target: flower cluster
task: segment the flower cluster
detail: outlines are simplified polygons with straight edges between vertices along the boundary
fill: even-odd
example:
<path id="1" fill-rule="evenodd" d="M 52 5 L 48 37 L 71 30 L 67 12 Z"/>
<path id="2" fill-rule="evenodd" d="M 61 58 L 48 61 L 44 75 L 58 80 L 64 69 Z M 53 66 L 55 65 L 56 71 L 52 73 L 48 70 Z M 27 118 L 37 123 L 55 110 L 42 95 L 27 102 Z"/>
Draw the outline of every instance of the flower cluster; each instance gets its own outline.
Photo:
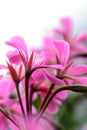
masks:
<path id="1" fill-rule="evenodd" d="M 52 30 L 51 34 L 53 35 L 44 37 L 44 43 L 43 48 L 36 50 L 38 49 L 29 49 L 25 41 L 22 37 L 18 36 L 13 37 L 10 41 L 6 41 L 6 45 L 11 46 L 13 49 L 7 52 L 6 57 L 7 55 L 7 65 L 0 65 L 0 70 L 5 69 L 7 73 L 2 75 L 0 75 L 0 130 L 36 130 L 60 130 L 60 128 L 56 122 L 51 119 L 52 115 L 56 114 L 58 111 L 59 107 L 64 100 L 68 97 L 68 90 L 76 92 L 87 92 L 87 67 L 86 62 L 87 50 L 86 43 L 87 37 L 87 33 L 81 34 L 81 36 L 74 37 L 74 39 L 71 35 L 72 27 L 72 20 L 69 18 L 64 18 L 60 21 L 62 26 L 59 30 L 58 28 Z M 80 60 L 80 64 L 77 63 L 79 58 Z"/>

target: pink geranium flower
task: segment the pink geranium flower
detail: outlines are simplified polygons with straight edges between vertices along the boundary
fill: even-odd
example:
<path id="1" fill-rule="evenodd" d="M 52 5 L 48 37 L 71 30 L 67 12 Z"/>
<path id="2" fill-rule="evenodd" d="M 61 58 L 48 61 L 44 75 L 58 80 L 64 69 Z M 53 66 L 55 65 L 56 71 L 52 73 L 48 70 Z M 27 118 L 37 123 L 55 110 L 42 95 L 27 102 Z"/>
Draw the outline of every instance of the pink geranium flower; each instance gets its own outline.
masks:
<path id="1" fill-rule="evenodd" d="M 61 128 L 55 122 L 49 118 L 50 117 L 58 112 L 59 107 L 63 101 L 67 98 L 68 94 L 66 90 L 70 90 L 76 92 L 87 92 L 87 65 L 83 64 L 79 65 L 74 64 L 74 58 L 71 57 L 73 57 L 80 54 L 81 47 L 83 47 L 81 52 L 81 56 L 86 50 L 83 44 L 80 43 L 86 40 L 87 40 L 87 36 L 86 34 L 76 38 L 72 38 L 71 35 L 72 27 L 72 23 L 71 19 L 65 18 L 61 20 L 62 27 L 63 28 L 54 30 L 52 37 L 45 37 L 44 40 L 44 47 L 40 50 L 34 50 L 28 49 L 24 39 L 22 37 L 18 36 L 13 37 L 11 40 L 6 42 L 6 44 L 14 48 L 13 49 L 13 50 L 8 51 L 7 54 L 8 61 L 7 62 L 7 66 L 3 65 L 0 65 L 0 69 L 6 69 L 7 74 L 4 76 L 5 75 L 0 75 L 0 123 L 1 121 L 0 129 L 3 130 L 11 129 L 14 130 L 58 130 Z M 61 40 L 56 39 L 57 36 L 61 36 Z M 82 45 L 78 47 L 77 48 L 77 44 Z M 49 113 L 49 117 L 48 116 Z"/>
<path id="2" fill-rule="evenodd" d="M 37 95 L 35 99 L 34 96 L 37 91 L 42 91 L 40 87 L 41 85 L 41 81 L 44 84 L 47 79 L 44 74 L 44 72 L 43 70 L 47 68 L 56 69 L 54 68 L 63 69 L 63 66 L 59 64 L 55 64 L 51 65 L 48 64 L 46 59 L 40 61 L 39 58 L 37 62 L 37 59 L 34 59 L 34 53 L 31 53 L 31 51 L 29 55 L 29 50 L 28 50 L 25 42 L 22 37 L 17 36 L 12 38 L 11 41 L 6 42 L 6 44 L 11 46 L 16 49 L 13 51 L 9 51 L 7 54 L 8 60 L 9 58 L 9 63 L 7 63 L 9 72 L 13 81 L 14 81 L 15 86 L 17 94 L 18 97 L 21 110 L 21 114 L 19 111 L 19 116 L 16 114 L 14 113 L 18 113 L 16 108 L 14 111 L 13 108 L 14 110 L 14 105 L 11 110 L 16 120 L 13 120 L 16 122 L 11 122 L 14 124 L 10 126 L 14 129 L 16 129 L 14 125 L 15 124 L 18 130 L 19 129 L 28 129 L 32 130 L 36 128 L 35 127 L 40 130 L 44 130 L 48 128 L 48 126 L 47 126 L 44 128 L 42 127 L 41 118 L 39 123 L 37 123 L 33 117 L 34 113 L 33 112 L 33 108 L 34 108 L 32 104 L 33 100 L 35 100 L 37 97 Z M 23 96 L 21 92 L 20 92 L 20 86 L 23 86 L 22 90 L 23 88 L 24 94 Z M 30 119 L 32 120 L 33 125 L 31 125 L 32 126 L 30 129 L 30 125 L 28 126 L 27 119 L 29 123 L 30 124 L 31 124 Z M 57 104 L 55 105 L 56 109 L 58 109 Z M 30 118 L 29 120 L 26 118 Z M 39 95 L 42 96 L 42 95 L 43 94 Z M 35 114 L 38 115 L 38 113 Z M 37 128 L 36 125 L 36 123 L 37 124 Z M 55 99 L 54 102 L 55 104 Z M 19 43 L 19 47 L 18 45 Z M 34 121 L 35 123 L 33 123 Z M 44 88 L 43 89 L 44 91 Z M 24 97 L 24 100 L 23 98 Z"/>
<path id="3" fill-rule="evenodd" d="M 16 49 L 12 51 L 8 51 L 7 56 L 10 62 L 16 64 L 20 63 L 19 64 L 21 63 L 21 59 L 19 55 L 19 50 L 20 52 L 21 50 L 28 61 L 27 57 L 28 59 L 28 53 L 27 55 L 28 51 L 28 50 L 25 42 L 23 38 L 19 36 L 16 36 L 14 37 L 9 41 L 6 42 L 6 44 L 13 47 L 14 48 Z"/>
<path id="4" fill-rule="evenodd" d="M 50 61 L 53 65 L 54 61 L 59 64 L 64 66 L 65 67 L 61 70 L 57 69 L 56 72 L 55 76 L 54 73 L 52 75 L 46 72 L 47 73 L 45 73 L 48 79 L 53 83 L 58 85 L 64 83 L 64 84 L 68 84 L 72 82 L 75 83 L 77 82 L 78 84 L 78 82 L 81 83 L 87 84 L 87 78 L 84 76 L 83 76 L 86 72 L 87 74 L 87 66 L 85 65 L 74 66 L 73 63 L 74 62 L 69 62 L 70 54 L 70 46 L 68 42 L 61 40 L 51 40 L 51 43 L 50 43 L 52 47 L 50 52 L 50 49 L 48 51 L 49 55 L 47 54 L 48 57 L 51 58 L 49 57 L 50 53 L 54 56 L 53 57 L 51 61 Z M 43 56 L 46 56 L 46 52 L 45 55 Z M 60 84 L 59 82 L 60 80 Z"/>
<path id="5" fill-rule="evenodd" d="M 6 78 L 2 79 L 4 78 L 0 79 L 0 112 L 4 111 L 2 112 L 7 111 L 7 116 L 9 112 L 9 108 L 10 110 L 11 108 L 16 102 L 15 98 L 14 100 L 10 98 L 11 95 L 13 91 L 15 86 L 13 81 L 10 79 L 4 79 Z M 7 130 L 7 129 L 9 125 L 9 123 L 7 119 L 4 115 L 0 113 L 0 123 L 1 121 L 0 129 L 3 130 L 1 129 L 6 130 Z"/>
<path id="6" fill-rule="evenodd" d="M 87 52 L 87 48 L 85 43 L 87 40 L 87 32 L 83 33 L 82 34 L 78 36 L 74 36 L 73 38 L 72 34 L 73 28 L 73 23 L 72 19 L 68 18 L 70 17 L 64 17 L 66 18 L 62 18 L 60 21 L 60 25 L 61 24 L 60 28 L 57 28 L 53 29 L 53 36 L 51 36 L 55 38 L 53 39 L 57 38 L 58 40 L 58 37 L 63 39 L 67 41 L 70 45 L 71 51 L 70 53 L 72 57 L 75 56 L 81 55 L 79 56 L 83 55 L 82 56 L 86 54 Z"/>
<path id="7" fill-rule="evenodd" d="M 15 87 L 15 86 L 14 82 L 10 79 L 3 79 L 3 77 L 0 81 L 0 105 L 4 106 L 2 105 L 7 106 L 9 105 L 10 106 L 14 103 L 13 100 L 11 100 L 10 96 Z M 5 93 L 5 95 L 2 94 Z"/>

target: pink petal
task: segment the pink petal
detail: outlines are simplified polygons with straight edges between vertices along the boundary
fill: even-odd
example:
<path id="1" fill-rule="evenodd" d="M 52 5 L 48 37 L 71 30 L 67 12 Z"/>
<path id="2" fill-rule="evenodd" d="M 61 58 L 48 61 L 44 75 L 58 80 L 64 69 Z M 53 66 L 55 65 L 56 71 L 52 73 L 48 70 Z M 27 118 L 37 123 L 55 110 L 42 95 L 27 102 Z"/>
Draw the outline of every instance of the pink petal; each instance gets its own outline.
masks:
<path id="1" fill-rule="evenodd" d="M 73 43 L 75 44 L 80 43 L 87 41 L 87 33 L 84 33 L 74 39 Z"/>
<path id="2" fill-rule="evenodd" d="M 49 57 L 54 58 L 53 54 L 49 51 L 47 49 L 46 51 L 42 51 L 41 54 L 42 56 L 46 58 L 51 58 Z"/>
<path id="3" fill-rule="evenodd" d="M 35 107 L 33 105 L 32 108 L 32 113 L 35 114 L 37 113 L 37 111 Z"/>
<path id="4" fill-rule="evenodd" d="M 67 98 L 68 96 L 68 92 L 67 91 L 63 91 L 59 93 L 56 95 L 56 98 L 60 98 L 58 99 L 63 100 Z"/>
<path id="5" fill-rule="evenodd" d="M 52 114 L 56 114 L 58 111 L 58 105 L 55 101 L 55 99 L 51 101 L 46 110 L 48 113 Z"/>
<path id="6" fill-rule="evenodd" d="M 36 70 L 32 75 L 32 76 L 34 80 L 39 82 L 45 80 L 45 78 L 44 74 L 42 70 Z"/>
<path id="7" fill-rule="evenodd" d="M 75 77 L 75 80 L 79 83 L 87 85 L 87 77 Z"/>
<path id="8" fill-rule="evenodd" d="M 3 114 L 0 113 L 0 130 L 7 130 L 9 124 L 8 123 L 8 122 L 3 115 Z"/>
<path id="9" fill-rule="evenodd" d="M 69 43 L 63 40 L 55 40 L 53 44 L 53 47 L 56 52 L 57 55 L 59 60 L 62 65 L 65 65 L 69 57 L 70 52 L 70 48 Z"/>
<path id="10" fill-rule="evenodd" d="M 78 65 L 80 66 L 73 67 L 69 69 L 67 73 L 70 74 L 75 75 L 79 75 L 87 73 L 87 66 L 85 65 Z"/>
<path id="11" fill-rule="evenodd" d="M 7 69 L 7 66 L 3 65 L 0 65 L 0 69 Z"/>
<path id="12" fill-rule="evenodd" d="M 50 80 L 53 84 L 60 85 L 62 83 L 62 79 L 61 81 L 60 79 L 55 77 L 56 76 L 51 76 L 51 75 L 45 72 L 45 74 L 49 81 Z"/>
<path id="13" fill-rule="evenodd" d="M 71 35 L 72 27 L 72 20 L 70 18 L 66 17 L 64 19 L 63 17 L 60 21 L 62 25 L 62 30 L 64 34 L 68 37 Z"/>
<path id="14" fill-rule="evenodd" d="M 10 63 L 15 64 L 20 64 L 22 62 L 18 51 L 16 50 L 14 51 L 8 51 L 7 54 L 6 54 L 10 62 Z"/>
<path id="15" fill-rule="evenodd" d="M 14 37 L 9 41 L 6 42 L 6 44 L 15 48 L 19 50 L 21 50 L 21 49 L 25 51 L 26 52 L 27 51 L 27 47 L 25 42 L 23 38 L 20 36 L 16 36 Z"/>
<path id="16" fill-rule="evenodd" d="M 69 76 L 73 82 L 74 80 L 74 82 L 79 84 L 83 84 L 87 85 L 87 77 L 81 77 Z M 68 79 L 68 78 L 67 77 L 67 79 Z"/>
<path id="17" fill-rule="evenodd" d="M 53 40 L 52 37 L 44 37 L 44 40 L 43 38 L 45 49 L 50 50 L 52 50 L 51 46 L 52 47 Z"/>
<path id="18" fill-rule="evenodd" d="M 14 82 L 11 80 L 10 79 L 2 79 L 0 80 L 0 95 L 2 95 L 2 97 L 6 98 L 5 97 L 8 97 L 11 93 L 15 87 L 15 85 Z M 5 93 L 5 94 L 4 93 Z M 4 95 L 3 94 L 4 94 Z"/>
<path id="19" fill-rule="evenodd" d="M 53 31 L 54 35 L 61 35 L 62 33 L 62 31 L 60 29 L 56 28 L 54 28 Z"/>

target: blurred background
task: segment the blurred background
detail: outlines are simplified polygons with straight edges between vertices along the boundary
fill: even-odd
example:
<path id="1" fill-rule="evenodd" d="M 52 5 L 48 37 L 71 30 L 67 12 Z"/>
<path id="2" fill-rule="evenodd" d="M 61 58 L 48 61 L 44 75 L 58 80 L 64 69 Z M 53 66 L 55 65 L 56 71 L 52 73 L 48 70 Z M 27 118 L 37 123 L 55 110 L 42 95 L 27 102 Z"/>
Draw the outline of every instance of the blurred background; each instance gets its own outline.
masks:
<path id="1" fill-rule="evenodd" d="M 27 43 L 29 47 L 40 47 L 42 44 L 42 39 L 45 34 L 50 30 L 55 27 L 59 26 L 59 19 L 67 16 L 72 18 L 74 23 L 73 33 L 78 34 L 81 32 L 87 32 L 87 0 L 0 0 L 0 51 L 1 49 L 0 58 L 0 63 L 5 63 L 6 61 L 5 55 L 7 48 L 4 43 L 12 37 L 16 35 L 18 35 L 23 36 Z M 64 130 L 87 130 L 87 94 L 82 94 L 70 93 L 69 97 L 63 104 L 60 108 L 59 113 L 55 116 L 55 120 L 62 126 Z"/>
<path id="2" fill-rule="evenodd" d="M 59 19 L 66 16 L 70 16 L 73 19 L 74 23 L 74 32 L 86 31 L 87 27 L 86 23 L 87 19 L 87 13 L 86 15 L 87 9 L 87 0 L 4 0 L 0 0 L 0 46 L 1 44 L 0 48 L 3 49 L 4 47 L 4 51 L 2 52 L 3 57 L 5 53 L 4 52 L 7 48 L 4 46 L 4 42 L 7 40 L 9 40 L 12 36 L 19 35 L 23 36 L 29 46 L 34 47 L 36 47 L 41 46 L 42 38 L 46 33 L 54 27 L 57 27 L 58 25 Z M 0 60 L 1 62 L 5 62 L 1 59 Z"/>

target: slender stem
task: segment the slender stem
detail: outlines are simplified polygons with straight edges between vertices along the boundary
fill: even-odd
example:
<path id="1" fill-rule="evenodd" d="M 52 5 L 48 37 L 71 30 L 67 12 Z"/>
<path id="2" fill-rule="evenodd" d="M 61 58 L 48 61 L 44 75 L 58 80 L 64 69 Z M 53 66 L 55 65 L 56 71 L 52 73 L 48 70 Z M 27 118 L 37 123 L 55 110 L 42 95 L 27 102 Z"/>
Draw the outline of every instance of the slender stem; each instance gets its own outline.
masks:
<path id="1" fill-rule="evenodd" d="M 39 92 L 38 91 L 46 93 L 48 92 L 43 88 L 39 88 L 35 90 L 35 92 Z"/>
<path id="2" fill-rule="evenodd" d="M 27 114 L 29 114 L 31 110 L 31 104 L 30 106 L 31 102 L 30 100 L 31 98 L 30 94 L 31 95 L 30 93 L 32 91 L 29 89 L 31 89 L 28 85 L 29 79 L 33 72 L 34 72 L 39 69 L 49 68 L 46 66 L 36 66 L 38 67 L 34 67 L 30 72 L 27 73 L 26 71 L 25 78 L 25 89 L 26 103 L 26 108 Z M 28 89 L 29 91 L 29 97 L 28 94 Z M 50 89 L 50 91 L 51 91 L 51 90 Z"/>
<path id="3" fill-rule="evenodd" d="M 27 115 L 30 116 L 31 116 L 32 112 L 32 88 L 33 87 L 29 86 L 29 79 L 31 75 L 27 73 L 26 72 L 25 81 L 25 91 L 26 103 L 26 107 Z"/>
<path id="4" fill-rule="evenodd" d="M 54 83 L 53 85 L 52 83 L 47 93 L 41 106 L 40 110 L 41 112 L 41 110 L 45 104 L 48 99 L 48 97 L 49 97 L 51 92 L 54 87 Z"/>
<path id="5" fill-rule="evenodd" d="M 29 93 L 30 91 L 29 96 L 29 114 L 31 117 L 32 113 L 32 102 L 33 90 L 31 85 L 29 89 L 30 89 Z"/>
<path id="6" fill-rule="evenodd" d="M 30 100 L 31 98 L 30 94 L 31 95 L 30 93 L 32 91 L 29 89 L 32 89 L 28 86 L 29 82 L 28 84 L 29 80 L 29 79 L 33 72 L 37 70 L 37 69 L 46 68 L 48 67 L 38 66 L 34 68 L 33 68 L 30 73 L 27 73 L 26 71 L 25 78 L 25 90 L 26 104 L 26 108 L 27 114 L 29 114 L 31 110 L 31 104 L 30 106 L 31 102 Z M 28 94 L 28 89 L 29 91 L 29 97 Z"/>
<path id="7" fill-rule="evenodd" d="M 22 112 L 22 113 L 25 118 L 25 113 L 23 105 L 21 98 L 20 92 L 19 89 L 19 83 L 16 83 L 16 89 L 18 96 L 20 105 Z"/>
<path id="8" fill-rule="evenodd" d="M 27 115 L 29 112 L 29 103 L 28 90 L 28 82 L 29 78 L 27 73 L 26 72 L 25 79 L 25 91 L 26 103 L 26 107 Z"/>
<path id="9" fill-rule="evenodd" d="M 78 84 L 74 84 L 72 85 L 64 86 L 58 89 L 53 93 L 52 94 L 47 101 L 42 109 L 38 115 L 36 120 L 38 120 L 42 115 L 47 107 L 51 101 L 55 96 L 57 94 L 62 91 L 67 90 L 73 91 L 76 92 L 80 92 L 82 91 L 78 91 L 80 90 L 77 88 L 81 87 L 85 87 L 86 89 L 87 86 L 86 85 Z M 84 88 L 82 92 L 85 92 L 87 92 L 87 90 L 85 91 L 85 90 Z"/>
<path id="10" fill-rule="evenodd" d="M 2 110 L 0 108 L 0 111 L 3 115 L 7 117 L 7 119 L 9 119 L 14 125 L 20 129 L 19 125 L 6 113 Z"/>

